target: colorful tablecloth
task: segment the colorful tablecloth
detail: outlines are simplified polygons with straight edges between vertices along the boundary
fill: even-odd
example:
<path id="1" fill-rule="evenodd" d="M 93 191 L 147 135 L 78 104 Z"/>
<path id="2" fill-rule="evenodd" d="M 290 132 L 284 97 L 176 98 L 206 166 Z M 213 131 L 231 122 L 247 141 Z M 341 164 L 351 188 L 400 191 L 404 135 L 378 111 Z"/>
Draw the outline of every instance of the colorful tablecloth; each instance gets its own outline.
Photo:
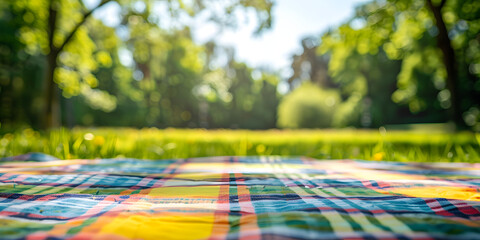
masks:
<path id="1" fill-rule="evenodd" d="M 41 159 L 36 162 L 26 162 L 13 158 L 0 164 L 0 239 L 239 239 L 384 239 L 480 239 L 480 165 L 461 163 L 430 163 L 426 164 L 360 161 L 348 160 L 317 160 L 305 158 L 254 157 L 213 157 L 194 159 L 162 160 L 157 161 L 130 159 L 67 160 Z"/>

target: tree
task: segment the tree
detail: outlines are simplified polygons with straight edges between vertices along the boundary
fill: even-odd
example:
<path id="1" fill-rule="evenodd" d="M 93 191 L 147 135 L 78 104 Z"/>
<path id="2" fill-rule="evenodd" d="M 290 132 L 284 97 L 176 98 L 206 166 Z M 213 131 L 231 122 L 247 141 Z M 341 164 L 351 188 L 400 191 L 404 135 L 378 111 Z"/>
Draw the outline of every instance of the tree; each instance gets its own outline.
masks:
<path id="1" fill-rule="evenodd" d="M 194 88 L 194 92 L 200 102 L 199 107 L 201 118 L 201 127 L 220 128 L 266 129 L 275 127 L 278 102 L 277 87 L 279 80 L 278 74 L 259 69 L 253 69 L 244 63 L 236 61 L 233 49 L 207 44 L 210 52 L 206 66 L 211 66 L 215 59 L 221 56 L 228 59 L 225 65 L 218 66 L 211 70 L 206 71 L 201 82 Z"/>
<path id="2" fill-rule="evenodd" d="M 291 77 L 289 77 L 288 82 L 290 86 L 290 90 L 293 90 L 296 86 L 300 85 L 303 81 L 308 80 L 314 83 L 323 88 L 333 88 L 337 87 L 328 74 L 328 55 L 321 55 L 317 54 L 318 44 L 318 39 L 311 37 L 307 37 L 302 40 L 301 43 L 303 51 L 300 55 L 294 55 L 292 61 L 291 67 L 293 72 Z"/>
<path id="3" fill-rule="evenodd" d="M 467 53 L 468 49 L 478 45 L 478 20 L 480 16 L 480 6 L 469 0 L 431 1 L 405 1 L 390 0 L 370 2 L 359 7 L 355 16 L 350 21 L 336 29 L 325 34 L 322 38 L 319 54 L 330 54 L 329 72 L 336 81 L 350 81 L 355 78 L 347 78 L 341 79 L 341 75 L 348 74 L 348 69 L 352 68 L 352 59 L 359 63 L 368 64 L 369 60 L 384 53 L 392 61 L 398 61 L 402 64 L 397 75 L 397 90 L 393 93 L 392 98 L 395 102 L 408 104 L 410 111 L 417 113 L 427 110 L 431 112 L 440 112 L 444 109 L 448 109 L 450 120 L 462 127 L 465 123 L 462 118 L 463 112 L 472 107 L 478 106 L 478 100 L 474 96 L 479 93 L 472 87 L 479 81 L 471 73 L 470 69 L 478 62 L 477 54 Z M 372 80 L 370 70 L 364 69 L 363 74 L 370 89 Z M 439 117 L 437 121 L 443 118 Z"/>
<path id="4" fill-rule="evenodd" d="M 121 41 L 114 33 L 115 29 L 103 25 L 101 21 L 93 19 L 84 24 L 96 48 L 93 54 L 101 63 L 92 75 L 98 80 L 93 90 L 107 92 L 116 99 L 116 108 L 108 113 L 109 105 L 102 106 L 103 101 L 92 101 L 86 96 L 75 96 L 68 99 L 62 97 L 62 115 L 70 127 L 76 124 L 91 126 L 131 126 L 142 127 L 146 126 L 165 127 L 234 127 L 262 129 L 275 127 L 277 100 L 276 88 L 278 77 L 265 71 L 254 70 L 245 64 L 235 60 L 233 51 L 229 50 L 231 59 L 225 65 L 211 68 L 219 55 L 224 54 L 223 48 L 211 42 L 204 45 L 194 44 L 188 27 L 181 29 L 163 29 L 140 16 L 142 12 L 131 12 L 122 23 L 129 31 L 129 40 Z M 133 61 L 129 63 L 120 61 L 119 52 L 131 52 Z M 63 89 L 64 93 L 75 91 L 75 84 Z M 64 55 L 61 61 L 62 65 L 68 65 Z M 67 68 L 61 66 L 62 72 L 74 66 Z M 233 108 L 233 97 L 237 100 Z"/>
<path id="5" fill-rule="evenodd" d="M 44 55 L 47 63 L 44 76 L 45 92 L 45 111 L 43 123 L 45 127 L 59 126 L 59 101 L 57 84 L 62 88 L 72 83 L 60 83 L 59 75 L 68 75 L 72 81 L 80 81 L 81 85 L 88 87 L 88 83 L 93 78 L 91 72 L 97 70 L 97 64 L 91 61 L 79 62 L 81 69 L 68 67 L 61 71 L 58 71 L 59 64 L 63 64 L 61 60 L 63 53 L 69 52 L 72 59 L 81 61 L 88 59 L 87 55 L 95 51 L 95 46 L 87 45 L 92 42 L 85 25 L 93 12 L 109 3 L 115 2 L 123 8 L 122 13 L 127 15 L 131 14 L 137 1 L 119 0 L 101 0 L 98 5 L 88 9 L 81 0 L 19 0 L 13 4 L 19 8 L 23 8 L 35 22 L 32 26 L 22 29 L 20 35 L 21 41 L 26 44 L 28 48 L 34 49 L 36 54 Z M 220 24 L 230 24 L 234 23 L 236 9 L 255 9 L 259 22 L 258 32 L 271 26 L 271 9 L 274 3 L 269 0 L 247 1 L 240 0 L 232 1 L 223 4 L 223 12 L 218 12 L 218 7 L 215 11 L 208 8 L 214 1 L 203 0 L 205 1 L 193 1 L 188 4 L 182 1 L 156 1 L 166 4 L 170 12 L 170 18 L 174 21 L 180 21 L 180 17 L 189 16 L 193 17 L 200 12 L 210 11 L 212 20 Z M 154 14 L 150 10 L 154 1 L 143 1 L 147 10 L 137 15 L 147 20 L 152 24 L 157 24 L 152 21 Z M 88 48 L 79 50 L 79 46 Z"/>
<path id="6" fill-rule="evenodd" d="M 442 8 L 445 6 L 446 0 L 441 0 L 441 2 L 437 5 L 432 2 L 432 0 L 426 0 L 426 4 L 433 14 L 435 21 L 436 26 L 438 30 L 437 39 L 437 44 L 439 48 L 442 52 L 442 57 L 443 61 L 446 71 L 446 84 L 448 89 L 450 93 L 450 99 L 452 103 L 451 112 L 451 119 L 458 125 L 464 125 L 461 112 L 461 107 L 460 102 L 458 96 L 458 76 L 456 62 L 456 57 L 448 33 L 447 26 L 446 26 L 442 12 Z"/>
<path id="7" fill-rule="evenodd" d="M 41 99 L 41 95 L 42 89 L 40 85 L 42 69 L 44 65 L 41 57 L 30 54 L 32 50 L 25 43 L 18 41 L 18 35 L 24 33 L 24 29 L 30 27 L 35 24 L 32 18 L 25 9 L 18 6 L 19 3 L 14 1 L 5 1 L 0 4 L 0 45 L 0 120 L 3 126 L 7 126 L 24 124 L 38 127 L 35 121 L 42 109 L 38 101 L 29 101 Z"/>
<path id="8" fill-rule="evenodd" d="M 59 103 L 58 94 L 56 94 L 57 89 L 55 83 L 54 75 L 58 65 L 58 57 L 65 47 L 72 39 L 80 28 L 94 11 L 112 0 L 103 0 L 94 8 L 83 13 L 78 21 L 71 30 L 66 32 L 64 39 L 55 44 L 54 38 L 60 30 L 57 26 L 59 19 L 58 17 L 61 5 L 60 0 L 50 0 L 48 7 L 48 16 L 47 25 L 48 43 L 47 66 L 45 80 L 46 88 L 45 105 L 46 107 L 44 123 L 46 127 L 54 127 L 59 125 Z"/>

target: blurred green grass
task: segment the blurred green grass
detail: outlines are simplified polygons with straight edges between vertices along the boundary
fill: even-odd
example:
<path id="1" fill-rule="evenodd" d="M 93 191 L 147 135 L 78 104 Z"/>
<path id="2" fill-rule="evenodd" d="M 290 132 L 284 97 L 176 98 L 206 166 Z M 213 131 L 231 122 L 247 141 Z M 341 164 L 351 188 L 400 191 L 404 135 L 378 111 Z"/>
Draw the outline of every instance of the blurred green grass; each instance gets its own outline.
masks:
<path id="1" fill-rule="evenodd" d="M 29 128 L 0 134 L 0 157 L 14 156 L 30 152 L 41 152 L 52 155 L 61 159 L 92 158 L 123 158 L 164 159 L 231 155 L 240 156 L 263 155 L 298 156 L 307 156 L 320 159 L 355 159 L 422 162 L 480 162 L 480 134 L 469 132 L 452 133 L 437 131 L 406 131 L 396 130 L 388 131 L 383 128 L 379 130 L 357 130 L 353 129 L 333 130 L 271 130 L 261 131 L 239 130 L 168 129 L 162 130 L 154 128 L 137 129 L 127 128 L 101 128 L 95 129 L 81 128 L 52 130 L 47 132 L 39 132 Z"/>

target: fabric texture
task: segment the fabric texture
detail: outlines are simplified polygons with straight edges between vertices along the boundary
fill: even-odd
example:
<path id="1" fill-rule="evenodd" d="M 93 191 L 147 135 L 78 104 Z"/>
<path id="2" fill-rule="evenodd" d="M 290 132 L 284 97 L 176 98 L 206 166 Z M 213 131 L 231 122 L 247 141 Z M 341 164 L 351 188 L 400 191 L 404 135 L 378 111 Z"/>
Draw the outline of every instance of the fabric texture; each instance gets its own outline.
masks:
<path id="1" fill-rule="evenodd" d="M 306 158 L 257 157 L 221 157 L 169 160 L 107 159 L 87 160 L 58 160 L 36 156 L 37 162 L 16 161 L 21 158 L 12 158 L 0 163 L 0 239 L 233 239 L 480 239 L 480 164 L 454 163 L 403 163 L 350 160 L 318 160 Z"/>

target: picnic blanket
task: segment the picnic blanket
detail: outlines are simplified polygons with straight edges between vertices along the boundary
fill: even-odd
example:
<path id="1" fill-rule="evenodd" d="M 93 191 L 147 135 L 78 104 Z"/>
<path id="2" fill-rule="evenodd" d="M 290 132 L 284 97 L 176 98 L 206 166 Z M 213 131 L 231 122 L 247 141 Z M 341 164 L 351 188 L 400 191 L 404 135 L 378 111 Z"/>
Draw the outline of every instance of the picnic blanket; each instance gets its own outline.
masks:
<path id="1" fill-rule="evenodd" d="M 7 239 L 368 239 L 480 239 L 480 164 L 454 163 L 407 163 L 348 160 L 318 160 L 301 157 L 284 158 L 278 157 L 218 157 L 170 160 L 106 159 L 82 160 L 58 160 L 36 156 L 33 163 L 21 158 L 11 158 L 0 164 L 0 239 Z"/>

